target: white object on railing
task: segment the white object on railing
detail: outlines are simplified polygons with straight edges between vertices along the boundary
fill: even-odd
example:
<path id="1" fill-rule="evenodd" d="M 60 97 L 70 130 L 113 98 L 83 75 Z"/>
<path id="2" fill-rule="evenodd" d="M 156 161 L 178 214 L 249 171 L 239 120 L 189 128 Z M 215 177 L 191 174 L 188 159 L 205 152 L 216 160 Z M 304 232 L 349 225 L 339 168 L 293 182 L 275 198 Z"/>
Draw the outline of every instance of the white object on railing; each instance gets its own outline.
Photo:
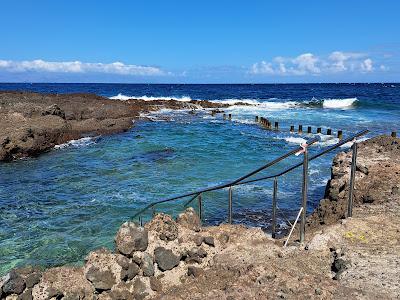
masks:
<path id="1" fill-rule="evenodd" d="M 288 237 L 284 245 L 284 247 L 286 247 L 288 242 L 295 227 L 297 223 L 303 209 L 303 207 L 301 207 L 294 223 L 292 227 Z"/>

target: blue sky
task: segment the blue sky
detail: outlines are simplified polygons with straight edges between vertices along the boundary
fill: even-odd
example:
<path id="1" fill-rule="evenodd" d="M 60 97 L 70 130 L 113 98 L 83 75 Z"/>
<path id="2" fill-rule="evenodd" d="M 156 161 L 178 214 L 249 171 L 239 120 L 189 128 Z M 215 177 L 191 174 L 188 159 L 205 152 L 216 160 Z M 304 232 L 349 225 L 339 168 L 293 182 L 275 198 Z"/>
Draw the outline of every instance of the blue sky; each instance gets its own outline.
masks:
<path id="1" fill-rule="evenodd" d="M 33 82 L 112 82 L 213 83 L 328 82 L 367 82 L 400 81 L 400 0 L 383 0 L 287 1 L 228 1 L 222 0 L 206 1 L 119 1 L 33 0 L 29 1 L 3 0 L 0 4 L 0 82 L 28 81 Z"/>

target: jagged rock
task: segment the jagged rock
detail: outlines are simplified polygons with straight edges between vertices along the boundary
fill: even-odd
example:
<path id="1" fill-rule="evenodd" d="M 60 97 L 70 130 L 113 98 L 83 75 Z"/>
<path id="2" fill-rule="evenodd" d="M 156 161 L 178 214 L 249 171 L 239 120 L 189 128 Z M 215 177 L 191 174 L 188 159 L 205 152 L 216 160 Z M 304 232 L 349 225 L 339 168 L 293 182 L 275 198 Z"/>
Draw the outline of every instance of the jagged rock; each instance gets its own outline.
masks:
<path id="1" fill-rule="evenodd" d="M 201 263 L 203 258 L 207 256 L 207 252 L 202 248 L 194 248 L 187 252 L 187 254 L 185 260 L 186 263 Z"/>
<path id="2" fill-rule="evenodd" d="M 195 235 L 195 238 L 194 236 L 193 240 L 198 247 L 202 245 L 200 244 L 202 244 L 204 240 L 203 236 L 199 235 Z"/>
<path id="3" fill-rule="evenodd" d="M 25 278 L 26 286 L 27 288 L 31 288 L 35 285 L 39 283 L 42 276 L 40 273 L 33 273 L 29 275 Z"/>
<path id="4" fill-rule="evenodd" d="M 145 299 L 148 295 L 147 288 L 146 284 L 140 279 L 138 278 L 134 280 L 133 287 L 133 295 L 132 293 L 133 298 L 138 300 Z"/>
<path id="5" fill-rule="evenodd" d="M 53 104 L 45 109 L 42 113 L 43 116 L 47 115 L 51 115 L 58 116 L 64 119 L 65 119 L 65 113 L 57 104 Z"/>
<path id="6" fill-rule="evenodd" d="M 143 257 L 141 265 L 141 268 L 143 272 L 143 276 L 145 276 L 149 277 L 154 275 L 154 264 L 153 259 L 149 254 L 145 253 L 143 253 Z"/>
<path id="7" fill-rule="evenodd" d="M 127 270 L 129 267 L 131 263 L 130 259 L 124 256 L 120 255 L 118 257 L 117 255 L 116 261 L 123 269 Z"/>
<path id="8" fill-rule="evenodd" d="M 128 280 L 132 280 L 135 276 L 139 274 L 140 269 L 139 266 L 135 263 L 130 263 L 127 269 L 122 270 L 121 275 L 121 279 L 125 281 Z"/>
<path id="9" fill-rule="evenodd" d="M 154 250 L 154 254 L 155 260 L 160 270 L 163 271 L 170 270 L 174 268 L 179 264 L 180 260 L 180 256 L 174 254 L 171 249 L 166 249 L 162 247 L 158 247 Z"/>
<path id="10" fill-rule="evenodd" d="M 26 289 L 23 293 L 18 296 L 17 300 L 31 300 L 33 299 L 32 294 L 32 290 L 33 289 L 30 288 Z"/>
<path id="11" fill-rule="evenodd" d="M 112 287 L 116 282 L 116 280 L 112 273 L 110 269 L 105 271 L 103 271 L 93 266 L 89 268 L 89 269 L 86 273 L 86 278 L 92 283 L 96 290 L 100 290 L 101 291 L 106 290 L 110 290 Z"/>
<path id="12" fill-rule="evenodd" d="M 161 240 L 170 241 L 175 240 L 178 236 L 178 228 L 176 223 L 172 218 L 172 217 L 166 214 L 160 213 L 159 213 L 148 223 L 147 223 L 145 227 L 147 230 L 155 232 L 159 237 Z"/>
<path id="13" fill-rule="evenodd" d="M 15 270 L 12 270 L 8 275 L 8 279 L 3 285 L 2 290 L 4 294 L 8 295 L 13 294 L 17 294 L 17 295 L 21 294 L 24 290 L 26 286 L 25 281 Z"/>
<path id="14" fill-rule="evenodd" d="M 187 275 L 190 276 L 197 277 L 203 274 L 204 272 L 204 270 L 200 268 L 192 266 L 189 266 L 188 268 Z"/>
<path id="15" fill-rule="evenodd" d="M 160 292 L 162 291 L 162 284 L 160 280 L 153 276 L 151 277 L 150 278 L 150 286 L 153 291 Z"/>
<path id="16" fill-rule="evenodd" d="M 125 222 L 119 229 L 115 238 L 116 247 L 119 252 L 125 255 L 130 256 L 136 251 L 146 251 L 148 244 L 148 233 L 147 229 L 138 226 L 132 222 Z"/>
<path id="17" fill-rule="evenodd" d="M 186 209 L 184 213 L 179 214 L 177 221 L 178 224 L 186 228 L 197 232 L 200 231 L 201 226 L 201 222 L 200 219 L 193 208 L 190 207 Z"/>
<path id="18" fill-rule="evenodd" d="M 214 238 L 211 236 L 206 236 L 208 237 L 204 237 L 204 243 L 210 246 L 215 247 L 215 245 Z"/>

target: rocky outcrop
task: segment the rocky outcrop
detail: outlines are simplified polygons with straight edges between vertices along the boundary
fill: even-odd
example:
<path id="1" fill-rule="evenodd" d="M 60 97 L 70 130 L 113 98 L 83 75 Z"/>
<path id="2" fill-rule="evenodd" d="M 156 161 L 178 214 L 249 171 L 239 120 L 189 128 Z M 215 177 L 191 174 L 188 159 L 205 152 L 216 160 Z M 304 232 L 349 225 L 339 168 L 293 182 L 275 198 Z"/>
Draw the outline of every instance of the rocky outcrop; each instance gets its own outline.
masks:
<path id="1" fill-rule="evenodd" d="M 26 92 L 0 92 L 0 161 L 9 161 L 20 158 L 38 155 L 53 148 L 56 144 L 62 144 L 68 141 L 82 137 L 116 133 L 125 131 L 133 126 L 132 120 L 138 118 L 140 113 L 158 110 L 163 108 L 178 109 L 189 109 L 214 108 L 225 105 L 204 101 L 195 101 L 185 102 L 173 100 L 165 100 L 147 101 L 136 99 L 125 101 L 112 100 L 91 94 L 42 94 Z"/>
<path id="2" fill-rule="evenodd" d="M 354 207 L 366 203 L 380 204 L 385 202 L 389 202 L 398 195 L 400 180 L 400 139 L 387 136 L 378 136 L 358 144 L 358 151 L 355 180 L 354 201 Z M 346 152 L 341 152 L 337 154 L 333 161 L 331 178 L 326 187 L 325 196 L 315 211 L 308 219 L 308 226 L 311 227 L 335 223 L 339 220 L 345 218 L 347 211 L 349 192 L 350 171 L 352 151 L 350 150 Z"/>

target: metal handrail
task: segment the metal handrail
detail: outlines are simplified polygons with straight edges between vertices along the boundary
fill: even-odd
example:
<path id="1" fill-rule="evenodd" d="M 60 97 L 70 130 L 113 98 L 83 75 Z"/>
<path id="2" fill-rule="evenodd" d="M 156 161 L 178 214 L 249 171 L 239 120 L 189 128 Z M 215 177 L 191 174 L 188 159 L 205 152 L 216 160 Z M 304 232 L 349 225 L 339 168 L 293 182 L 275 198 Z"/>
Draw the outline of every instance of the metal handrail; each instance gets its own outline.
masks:
<path id="1" fill-rule="evenodd" d="M 357 138 L 366 134 L 370 131 L 368 130 L 363 130 L 352 136 L 348 138 L 342 140 L 336 144 L 331 146 L 320 152 L 308 158 L 308 161 L 311 161 L 347 143 L 352 141 Z M 292 166 L 281 172 L 276 174 L 264 177 L 253 179 L 254 180 L 243 181 L 236 184 L 234 185 L 239 185 L 251 183 L 263 180 L 271 179 L 277 177 L 279 177 L 286 174 L 295 169 L 303 165 L 303 162 L 297 164 Z"/>
<path id="2" fill-rule="evenodd" d="M 139 216 L 144 212 L 156 205 L 159 204 L 179 199 L 184 198 L 191 196 L 195 196 L 187 203 L 189 203 L 194 200 L 199 194 L 212 191 L 221 189 L 235 185 L 241 181 L 248 178 L 253 175 L 261 171 L 270 167 L 292 155 L 302 150 L 304 147 L 300 146 L 291 151 L 262 166 L 239 178 L 230 182 L 206 188 L 193 192 L 188 193 L 157 201 L 151 203 L 135 214 L 132 218 L 133 219 Z M 307 146 L 309 146 L 319 141 L 316 137 L 306 142 Z"/>
<path id="3" fill-rule="evenodd" d="M 308 141 L 304 144 L 283 155 L 255 170 L 237 179 L 227 183 L 206 188 L 193 192 L 165 199 L 151 203 L 135 214 L 132 219 L 139 217 L 141 224 L 141 215 L 149 209 L 154 207 L 159 204 L 175 200 L 193 196 L 184 206 L 189 205 L 197 196 L 199 201 L 200 220 L 202 215 L 201 195 L 202 193 L 221 189 L 229 187 L 229 214 L 228 216 L 229 224 L 232 220 L 232 187 L 235 186 L 275 178 L 274 187 L 274 197 L 273 201 L 276 207 L 276 194 L 277 184 L 276 179 L 301 166 L 303 166 L 303 197 L 302 210 L 303 208 L 301 226 L 305 227 L 305 220 L 307 197 L 307 192 L 308 162 L 313 160 L 351 141 L 356 141 L 357 138 L 366 134 L 370 131 L 368 130 L 363 130 L 333 145 L 314 155 L 309 157 L 307 147 L 320 140 L 315 138 Z M 294 154 L 300 151 L 304 153 L 304 157 L 303 162 L 294 165 L 277 174 L 245 181 L 242 181 L 257 173 L 272 166 Z M 304 228 L 302 229 L 300 235 L 300 241 L 304 242 Z M 274 229 L 273 231 L 273 237 L 275 234 Z M 276 218 L 276 212 L 274 214 Z"/>

